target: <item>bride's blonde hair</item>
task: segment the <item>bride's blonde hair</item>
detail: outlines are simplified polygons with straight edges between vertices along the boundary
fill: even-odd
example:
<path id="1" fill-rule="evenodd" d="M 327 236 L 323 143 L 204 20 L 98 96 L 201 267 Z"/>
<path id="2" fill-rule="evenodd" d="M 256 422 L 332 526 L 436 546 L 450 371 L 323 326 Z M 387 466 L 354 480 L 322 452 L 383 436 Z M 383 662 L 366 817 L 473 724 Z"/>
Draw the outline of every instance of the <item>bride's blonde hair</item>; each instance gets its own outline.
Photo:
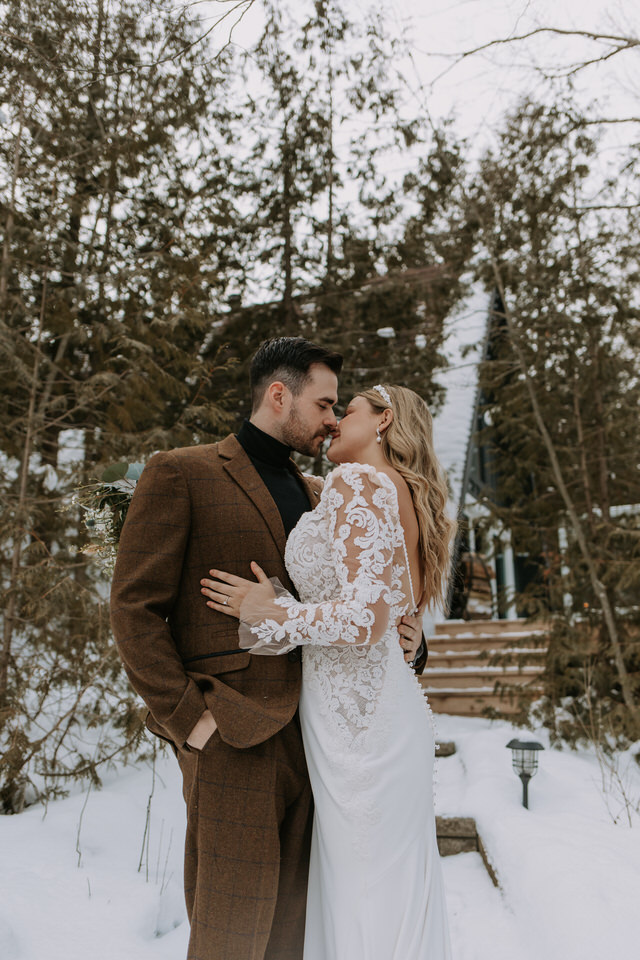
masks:
<path id="1" fill-rule="evenodd" d="M 409 487 L 419 526 L 419 547 L 422 564 L 422 597 L 428 606 L 434 602 L 444 604 L 456 522 L 447 515 L 448 488 L 445 476 L 434 451 L 432 417 L 425 401 L 409 388 L 381 384 L 391 399 L 391 405 L 374 389 L 365 390 L 361 394 L 376 412 L 382 412 L 390 407 L 394 415 L 392 421 L 382 434 L 381 449 L 388 462 L 402 475 Z"/>

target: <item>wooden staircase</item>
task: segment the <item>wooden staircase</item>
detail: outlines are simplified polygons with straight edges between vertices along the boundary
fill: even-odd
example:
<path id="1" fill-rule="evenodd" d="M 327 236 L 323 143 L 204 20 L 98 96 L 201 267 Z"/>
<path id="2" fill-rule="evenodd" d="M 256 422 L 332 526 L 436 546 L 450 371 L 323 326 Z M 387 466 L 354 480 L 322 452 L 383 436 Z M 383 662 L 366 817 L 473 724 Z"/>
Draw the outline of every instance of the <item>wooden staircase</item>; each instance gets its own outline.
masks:
<path id="1" fill-rule="evenodd" d="M 436 625 L 436 634 L 428 639 L 429 657 L 421 682 L 434 712 L 465 716 L 481 716 L 494 711 L 509 715 L 518 712 L 522 705 L 522 700 L 533 700 L 543 692 L 539 679 L 544 667 L 547 648 L 547 631 L 544 624 L 528 622 L 524 620 L 483 620 L 479 621 L 449 621 Z"/>

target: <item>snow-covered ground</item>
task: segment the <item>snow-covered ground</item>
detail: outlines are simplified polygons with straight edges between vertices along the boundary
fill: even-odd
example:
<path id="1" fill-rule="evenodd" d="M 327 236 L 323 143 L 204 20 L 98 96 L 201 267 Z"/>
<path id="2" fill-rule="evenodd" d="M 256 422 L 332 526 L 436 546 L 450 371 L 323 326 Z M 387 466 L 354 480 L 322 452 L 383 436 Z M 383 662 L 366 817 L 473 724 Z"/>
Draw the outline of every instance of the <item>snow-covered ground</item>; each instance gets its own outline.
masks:
<path id="1" fill-rule="evenodd" d="M 519 731 L 505 722 L 437 716 L 439 739 L 456 741 L 457 754 L 438 760 L 437 813 L 449 816 L 472 815 L 501 885 L 501 916 L 496 912 L 495 899 L 486 898 L 491 910 L 477 904 L 459 869 L 448 858 L 444 860 L 457 960 L 634 960 L 640 956 L 640 814 L 632 815 L 632 828 L 625 812 L 625 796 L 640 803 L 640 768 L 629 752 L 620 757 L 618 772 L 622 787 L 610 783 L 603 793 L 601 768 L 593 752 L 550 749 L 546 731 Z M 529 811 L 522 806 L 522 786 L 511 768 L 511 752 L 505 746 L 512 737 L 537 740 L 547 748 L 539 754 L 539 770 L 529 786 Z"/>
<path id="2" fill-rule="evenodd" d="M 458 753 L 438 761 L 437 813 L 474 816 L 502 886 L 494 889 L 478 854 L 463 854 L 443 860 L 455 960 L 628 960 L 640 955 L 640 816 L 632 829 L 623 815 L 615 826 L 611 817 L 621 813 L 622 797 L 614 788 L 604 797 L 598 761 L 590 752 L 546 749 L 540 756 L 540 771 L 531 783 L 529 812 L 521 806 L 521 784 L 512 771 L 506 742 L 523 734 L 506 723 L 439 716 L 437 720 L 440 739 L 456 741 Z M 158 762 L 154 780 L 150 768 L 129 768 L 112 775 L 101 791 L 92 790 L 13 817 L 0 817 L 0 959 L 7 960 L 181 960 L 186 954 L 187 928 L 181 890 L 181 862 L 184 815 L 176 764 L 170 756 Z M 626 773 L 628 795 L 640 800 L 640 768 L 632 760 Z M 533 735 L 548 747 L 544 730 Z"/>

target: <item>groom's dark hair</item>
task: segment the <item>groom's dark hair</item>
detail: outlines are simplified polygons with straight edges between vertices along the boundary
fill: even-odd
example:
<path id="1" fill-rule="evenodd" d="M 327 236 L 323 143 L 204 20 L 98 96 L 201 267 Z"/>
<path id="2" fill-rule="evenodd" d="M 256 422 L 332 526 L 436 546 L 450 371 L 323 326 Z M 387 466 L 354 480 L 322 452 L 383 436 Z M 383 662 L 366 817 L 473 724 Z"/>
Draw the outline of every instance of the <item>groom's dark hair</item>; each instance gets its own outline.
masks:
<path id="1" fill-rule="evenodd" d="M 318 363 L 324 364 L 338 376 L 342 368 L 343 358 L 339 353 L 327 349 L 302 337 L 279 337 L 263 341 L 252 360 L 250 370 L 250 380 L 253 412 L 259 407 L 269 384 L 277 380 L 282 381 L 294 395 L 298 395 L 309 380 L 309 370 L 312 365 Z"/>

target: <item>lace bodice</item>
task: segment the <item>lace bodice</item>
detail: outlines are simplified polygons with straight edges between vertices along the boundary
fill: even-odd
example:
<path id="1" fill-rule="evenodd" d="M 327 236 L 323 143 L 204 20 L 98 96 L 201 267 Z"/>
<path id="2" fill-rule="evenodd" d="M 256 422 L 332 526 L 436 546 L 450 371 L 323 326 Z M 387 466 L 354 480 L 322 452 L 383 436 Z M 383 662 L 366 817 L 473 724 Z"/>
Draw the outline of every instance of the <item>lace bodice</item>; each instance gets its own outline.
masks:
<path id="1" fill-rule="evenodd" d="M 303 515 L 289 537 L 285 555 L 286 564 L 301 600 L 280 589 L 277 598 L 269 603 L 250 595 L 242 606 L 241 620 L 252 636 L 243 631 L 241 644 L 258 652 L 261 646 L 274 646 L 281 652 L 284 648 L 301 644 L 330 645 L 370 645 L 379 642 L 387 630 L 392 610 L 405 612 L 415 606 L 403 532 L 399 519 L 396 487 L 388 476 L 378 472 L 370 465 L 342 464 L 328 477 L 317 509 Z"/>
<path id="2" fill-rule="evenodd" d="M 305 685 L 317 688 L 328 715 L 352 738 L 368 724 L 388 671 L 390 657 L 397 671 L 408 672 L 398 640 L 397 625 L 401 616 L 416 609 L 403 531 L 400 523 L 396 487 L 391 479 L 368 464 L 341 464 L 328 477 L 318 505 L 313 511 L 305 513 L 289 536 L 285 557 L 288 572 L 299 594 L 298 600 L 278 586 L 277 597 L 264 601 L 264 591 L 258 601 L 249 594 L 241 609 L 240 644 L 256 653 L 279 653 L 304 644 Z"/>

